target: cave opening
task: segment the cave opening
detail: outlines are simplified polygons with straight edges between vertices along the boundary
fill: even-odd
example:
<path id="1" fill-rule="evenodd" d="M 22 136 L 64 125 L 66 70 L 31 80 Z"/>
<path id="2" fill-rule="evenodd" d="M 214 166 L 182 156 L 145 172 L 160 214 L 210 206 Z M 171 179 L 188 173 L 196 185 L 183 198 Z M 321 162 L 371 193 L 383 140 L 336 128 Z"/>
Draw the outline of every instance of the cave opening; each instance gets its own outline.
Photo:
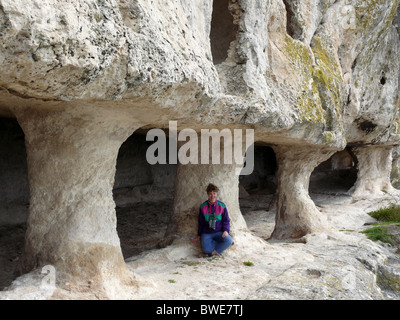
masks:
<path id="1" fill-rule="evenodd" d="M 0 291 L 11 284 L 16 277 L 15 269 L 16 270 L 19 258 L 23 249 L 26 229 L 26 222 L 29 212 L 29 206 L 30 196 L 28 179 L 27 160 L 24 132 L 15 118 L 2 118 L 0 117 L 0 211 Z"/>
<path id="2" fill-rule="evenodd" d="M 283 0 L 286 10 L 286 23 L 287 21 L 286 28 L 287 34 L 293 38 L 294 39 L 301 40 L 302 34 L 302 27 L 297 18 L 294 10 L 295 6 L 295 5 L 292 1 L 288 0 Z"/>
<path id="3" fill-rule="evenodd" d="M 223 62 L 227 59 L 230 46 L 231 42 L 235 40 L 237 35 L 238 27 L 234 22 L 234 18 L 229 9 L 230 0 L 213 0 L 213 6 L 212 17 L 210 34 L 211 48 L 212 53 L 213 61 L 215 65 L 219 64 Z"/>
<path id="4" fill-rule="evenodd" d="M 249 175 L 241 175 L 239 178 L 239 197 L 240 209 L 250 231 L 262 238 L 267 240 L 272 233 L 275 225 L 275 218 L 276 208 L 275 203 L 277 187 L 276 174 L 278 167 L 276 155 L 272 147 L 263 143 L 257 142 L 254 145 L 254 171 Z"/>
<path id="5" fill-rule="evenodd" d="M 114 201 L 116 205 L 117 225 L 117 230 L 120 240 L 122 253 L 125 259 L 139 254 L 145 251 L 157 248 L 159 243 L 163 239 L 173 207 L 174 186 L 177 168 L 177 164 L 149 164 L 146 158 L 146 151 L 153 142 L 146 141 L 147 129 L 139 129 L 132 134 L 121 146 L 118 154 L 113 192 Z"/>
<path id="6" fill-rule="evenodd" d="M 332 157 L 315 168 L 310 178 L 309 192 L 312 194 L 339 195 L 346 195 L 349 190 L 353 187 L 357 180 L 357 176 L 358 172 L 357 167 L 357 159 L 349 147 L 344 150 L 336 153 Z"/>

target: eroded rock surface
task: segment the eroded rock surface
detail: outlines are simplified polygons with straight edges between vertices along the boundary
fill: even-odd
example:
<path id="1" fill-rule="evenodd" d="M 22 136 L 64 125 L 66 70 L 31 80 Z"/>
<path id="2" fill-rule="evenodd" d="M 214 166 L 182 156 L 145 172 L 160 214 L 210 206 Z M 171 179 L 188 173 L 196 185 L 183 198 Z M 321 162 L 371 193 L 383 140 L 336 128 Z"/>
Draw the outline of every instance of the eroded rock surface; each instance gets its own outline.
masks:
<path id="1" fill-rule="evenodd" d="M 398 191 L 393 188 L 390 179 L 396 179 L 398 156 L 392 157 L 392 149 L 399 144 L 399 82 L 400 74 L 399 1 L 322 0 L 216 0 L 132 1 L 124 0 L 54 1 L 0 0 L 0 116 L 16 118 L 25 135 L 30 201 L 25 247 L 18 268 L 24 273 L 48 265 L 56 266 L 60 288 L 82 288 L 90 277 L 92 290 L 98 290 L 100 298 L 124 296 L 126 287 L 141 287 L 134 268 L 128 268 L 124 261 L 116 228 L 116 216 L 113 189 L 117 156 L 122 143 L 138 129 L 167 128 L 171 120 L 178 121 L 179 129 L 190 128 L 199 133 L 204 128 L 254 129 L 254 141 L 273 148 L 277 155 L 276 193 L 272 203 L 278 207 L 272 239 L 298 239 L 309 234 L 334 232 L 337 225 L 317 207 L 307 192 L 313 169 L 347 147 L 357 159 L 358 177 L 354 187 L 354 202 L 388 194 L 396 199 Z M 203 200 L 205 186 L 212 181 L 220 186 L 222 201 L 226 202 L 232 213 L 232 232 L 238 236 L 237 250 L 245 250 L 253 240 L 239 207 L 239 178 L 233 165 L 178 164 L 175 185 L 173 211 L 162 246 L 174 241 L 190 251 L 190 244 L 184 241 L 194 230 L 196 207 Z M 306 279 L 320 275 L 312 270 L 303 274 Z"/>

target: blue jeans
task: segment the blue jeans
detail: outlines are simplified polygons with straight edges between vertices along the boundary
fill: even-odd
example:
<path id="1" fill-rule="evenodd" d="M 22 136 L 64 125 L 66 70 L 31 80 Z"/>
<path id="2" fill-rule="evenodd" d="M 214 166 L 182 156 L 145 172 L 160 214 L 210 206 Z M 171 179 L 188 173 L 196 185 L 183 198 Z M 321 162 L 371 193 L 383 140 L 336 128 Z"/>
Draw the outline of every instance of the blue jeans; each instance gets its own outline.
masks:
<path id="1" fill-rule="evenodd" d="M 220 254 L 232 245 L 233 241 L 232 237 L 228 234 L 224 239 L 222 236 L 223 232 L 217 232 L 211 234 L 203 233 L 201 236 L 201 243 L 203 251 L 207 254 L 211 254 L 214 250 L 219 254 Z"/>

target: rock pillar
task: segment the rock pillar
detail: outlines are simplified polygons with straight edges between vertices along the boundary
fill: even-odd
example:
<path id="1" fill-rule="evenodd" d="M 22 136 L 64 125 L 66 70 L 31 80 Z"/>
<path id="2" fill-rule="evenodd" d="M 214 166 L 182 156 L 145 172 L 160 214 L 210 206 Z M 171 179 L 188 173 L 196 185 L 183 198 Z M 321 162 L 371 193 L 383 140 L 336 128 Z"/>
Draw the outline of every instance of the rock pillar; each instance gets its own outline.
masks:
<path id="1" fill-rule="evenodd" d="M 210 152 L 210 159 L 209 164 L 204 164 L 201 160 L 200 152 L 205 152 L 201 148 L 199 139 L 198 149 L 199 148 L 198 164 L 189 163 L 185 164 L 179 163 L 175 183 L 174 202 L 173 209 L 163 245 L 170 244 L 174 239 L 179 238 L 190 239 L 197 236 L 198 218 L 199 207 L 207 198 L 206 188 L 210 182 L 219 187 L 218 199 L 226 204 L 231 221 L 231 235 L 242 229 L 247 229 L 246 223 L 241 213 L 239 205 L 239 175 L 238 168 L 240 168 L 233 160 L 231 164 L 224 164 L 224 153 L 221 142 L 220 156 L 221 164 L 212 164 L 211 160 L 212 152 Z"/>
<path id="2" fill-rule="evenodd" d="M 383 192 L 390 192 L 395 191 L 391 183 L 390 176 L 392 168 L 392 146 L 363 146 L 352 148 L 352 149 L 358 161 L 358 173 L 357 180 L 352 190 L 354 198 L 370 197 L 370 196 L 383 194 Z"/>
<path id="3" fill-rule="evenodd" d="M 397 146 L 393 148 L 392 157 L 393 158 L 392 162 L 391 181 L 393 187 L 397 189 L 399 189 L 400 187 L 400 147 L 398 146 Z"/>
<path id="4" fill-rule="evenodd" d="M 106 279 L 130 281 L 130 275 L 124 262 L 116 229 L 116 217 L 112 191 L 114 180 L 117 154 L 120 146 L 133 130 L 121 119 L 114 119 L 98 112 L 94 115 L 73 112 L 69 109 L 65 111 L 28 110 L 16 112 L 18 120 L 25 133 L 30 191 L 30 212 L 27 222 L 26 243 L 20 263 L 20 272 L 26 272 L 45 265 L 52 265 L 56 268 L 57 283 L 68 281 L 79 281 L 90 282 L 93 286 L 97 283 L 102 285 Z"/>
<path id="5" fill-rule="evenodd" d="M 329 158 L 335 151 L 323 151 L 315 148 L 300 146 L 280 146 L 274 148 L 277 158 L 278 163 L 277 180 L 277 204 L 276 225 L 271 237 L 276 239 L 299 238 L 309 233 L 325 230 L 328 226 L 328 222 L 316 207 L 309 195 L 309 183 L 311 174 L 318 165 Z"/>

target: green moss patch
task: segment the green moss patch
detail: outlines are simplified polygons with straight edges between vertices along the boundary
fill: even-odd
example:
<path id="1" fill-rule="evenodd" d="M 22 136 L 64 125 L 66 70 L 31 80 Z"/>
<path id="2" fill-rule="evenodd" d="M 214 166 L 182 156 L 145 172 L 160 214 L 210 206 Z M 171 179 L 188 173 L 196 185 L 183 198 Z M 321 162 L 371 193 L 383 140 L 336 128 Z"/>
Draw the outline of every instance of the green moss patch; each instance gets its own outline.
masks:
<path id="1" fill-rule="evenodd" d="M 381 227 L 375 227 L 362 231 L 368 238 L 369 239 L 373 241 L 377 241 L 379 240 L 383 242 L 389 243 L 393 245 L 395 244 L 394 240 L 395 236 L 391 234 L 389 234 L 387 228 L 383 226 L 379 226 Z"/>
<path id="2" fill-rule="evenodd" d="M 379 209 L 368 214 L 377 220 L 383 222 L 400 223 L 400 206 L 398 205 L 393 204 L 388 207 Z"/>
<path id="3" fill-rule="evenodd" d="M 377 210 L 369 213 L 369 215 L 379 221 L 374 227 L 362 231 L 370 240 L 375 241 L 381 240 L 380 241 L 388 243 L 392 245 L 396 245 L 400 243 L 400 206 L 393 204 L 388 207 Z"/>
<path id="4" fill-rule="evenodd" d="M 315 123 L 325 123 L 325 115 L 319 95 L 318 88 L 313 78 L 314 70 L 308 50 L 303 43 L 288 36 L 285 39 L 286 46 L 285 51 L 287 56 L 291 63 L 291 66 L 294 71 L 300 78 L 302 83 L 297 90 L 298 94 L 297 99 L 297 105 L 299 109 L 299 117 L 304 120 Z"/>

